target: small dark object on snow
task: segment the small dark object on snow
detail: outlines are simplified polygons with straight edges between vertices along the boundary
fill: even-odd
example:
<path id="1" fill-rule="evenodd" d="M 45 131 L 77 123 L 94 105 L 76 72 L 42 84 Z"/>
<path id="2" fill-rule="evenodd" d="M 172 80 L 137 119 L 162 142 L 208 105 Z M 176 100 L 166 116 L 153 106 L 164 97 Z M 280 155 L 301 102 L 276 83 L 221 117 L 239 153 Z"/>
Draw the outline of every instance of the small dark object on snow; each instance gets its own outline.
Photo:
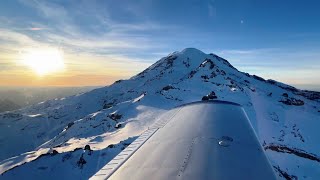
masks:
<path id="1" fill-rule="evenodd" d="M 107 109 L 112 107 L 113 105 L 113 103 L 107 103 L 109 104 L 104 104 L 103 109 Z"/>
<path id="2" fill-rule="evenodd" d="M 84 164 L 86 164 L 86 162 L 84 158 L 83 157 L 83 153 L 80 158 L 77 162 L 77 164 L 80 169 L 82 169 Z"/>
<path id="3" fill-rule="evenodd" d="M 164 87 L 163 86 L 162 90 L 167 91 L 171 89 L 174 89 L 174 87 L 170 85 L 168 85 Z"/>
<path id="4" fill-rule="evenodd" d="M 116 121 L 122 118 L 122 115 L 120 114 L 112 113 L 114 114 L 109 114 L 108 117 L 111 118 L 111 119 Z"/>
<path id="5" fill-rule="evenodd" d="M 122 126 L 122 124 L 116 124 L 115 127 L 117 129 L 121 128 Z"/>
<path id="6" fill-rule="evenodd" d="M 206 75 L 202 75 L 201 78 L 207 80 L 210 78 Z"/>
<path id="7" fill-rule="evenodd" d="M 90 156 L 92 153 L 92 148 L 91 150 L 90 145 L 86 145 L 84 149 L 84 150 L 89 152 L 88 153 Z"/>
<path id="8" fill-rule="evenodd" d="M 288 97 L 288 94 L 287 93 L 283 93 L 282 96 L 284 97 Z"/>
<path id="9" fill-rule="evenodd" d="M 214 91 L 211 91 L 213 92 L 209 92 L 211 93 L 206 96 L 210 99 L 217 99 L 217 96 L 216 96 Z"/>
<path id="10" fill-rule="evenodd" d="M 91 150 L 90 145 L 86 145 L 84 149 L 85 150 Z"/>
<path id="11" fill-rule="evenodd" d="M 70 122 L 69 124 L 68 122 L 67 129 L 71 127 L 73 124 L 74 126 L 74 122 Z"/>
<path id="12" fill-rule="evenodd" d="M 202 101 L 206 101 L 210 99 L 209 98 L 208 96 L 203 96 L 202 99 Z"/>
<path id="13" fill-rule="evenodd" d="M 109 144 L 107 148 L 114 148 L 116 146 L 114 144 L 110 144 L 110 146 Z"/>
<path id="14" fill-rule="evenodd" d="M 214 91 L 212 91 L 207 95 L 202 97 L 202 101 L 212 100 L 213 99 L 217 99 L 217 96 L 216 96 Z"/>
<path id="15" fill-rule="evenodd" d="M 58 152 L 57 150 L 53 150 L 51 153 L 51 156 L 53 156 L 59 153 Z"/>

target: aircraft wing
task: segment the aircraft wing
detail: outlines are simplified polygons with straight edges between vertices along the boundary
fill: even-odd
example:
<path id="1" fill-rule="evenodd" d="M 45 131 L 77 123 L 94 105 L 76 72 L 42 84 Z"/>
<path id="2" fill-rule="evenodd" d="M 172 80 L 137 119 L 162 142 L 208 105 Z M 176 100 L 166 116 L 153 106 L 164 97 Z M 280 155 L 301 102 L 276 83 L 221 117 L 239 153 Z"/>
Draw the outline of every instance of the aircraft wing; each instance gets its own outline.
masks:
<path id="1" fill-rule="evenodd" d="M 92 180 L 101 179 L 110 179 L 114 180 L 131 179 L 143 180 L 152 179 L 158 180 L 177 179 L 195 180 L 200 179 L 247 179 L 276 179 L 274 172 L 261 146 L 246 114 L 243 108 L 238 104 L 230 102 L 220 101 L 202 101 L 184 105 L 170 110 L 165 117 L 160 119 L 131 144 L 100 170 L 95 175 L 91 177 Z"/>

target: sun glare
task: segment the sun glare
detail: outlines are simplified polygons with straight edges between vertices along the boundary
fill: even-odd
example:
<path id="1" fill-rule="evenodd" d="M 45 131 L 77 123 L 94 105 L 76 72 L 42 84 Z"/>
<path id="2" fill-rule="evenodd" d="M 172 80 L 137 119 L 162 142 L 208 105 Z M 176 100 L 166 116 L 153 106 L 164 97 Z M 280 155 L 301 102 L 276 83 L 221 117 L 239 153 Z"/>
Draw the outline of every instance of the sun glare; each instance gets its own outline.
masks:
<path id="1" fill-rule="evenodd" d="M 63 54 L 61 50 L 55 49 L 33 49 L 26 52 L 26 53 L 22 55 L 22 63 L 30 68 L 34 71 L 39 75 L 41 76 L 49 74 L 60 71 L 64 69 L 64 63 Z"/>

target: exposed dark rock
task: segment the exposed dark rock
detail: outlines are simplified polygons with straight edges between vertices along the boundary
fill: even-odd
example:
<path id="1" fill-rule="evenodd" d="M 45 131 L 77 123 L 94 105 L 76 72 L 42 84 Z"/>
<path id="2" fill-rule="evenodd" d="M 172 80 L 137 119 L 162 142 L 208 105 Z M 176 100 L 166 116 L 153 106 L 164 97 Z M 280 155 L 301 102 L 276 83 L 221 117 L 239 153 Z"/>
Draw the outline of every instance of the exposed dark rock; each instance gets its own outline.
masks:
<path id="1" fill-rule="evenodd" d="M 121 114 L 113 113 L 111 114 L 110 114 L 107 116 L 111 119 L 116 121 L 122 118 L 122 115 Z"/>
<path id="2" fill-rule="evenodd" d="M 314 154 L 306 152 L 306 151 L 300 149 L 289 147 L 288 146 L 274 143 L 271 143 L 271 144 L 264 146 L 265 151 L 266 150 L 270 150 L 278 152 L 291 154 L 307 159 L 314 161 L 320 162 L 320 157 Z"/>
<path id="3" fill-rule="evenodd" d="M 280 83 L 274 80 L 268 80 L 267 82 L 271 84 L 273 84 L 285 90 L 290 91 L 294 93 L 300 92 L 299 91 L 299 90 L 295 88 L 295 87 Z"/>
<path id="4" fill-rule="evenodd" d="M 189 74 L 188 78 L 192 78 L 194 75 L 194 73 L 195 75 L 197 71 L 193 70 L 189 73 Z"/>
<path id="5" fill-rule="evenodd" d="M 202 65 L 201 63 L 199 67 L 205 67 L 207 63 L 208 64 L 209 62 L 210 66 L 209 68 L 212 69 L 216 66 L 215 65 L 214 63 L 211 59 L 207 58 L 203 61 Z"/>
<path id="6" fill-rule="evenodd" d="M 183 63 L 185 66 L 185 67 L 189 68 L 190 66 L 190 62 L 189 64 L 190 59 L 188 57 L 186 61 L 183 61 Z"/>
<path id="7" fill-rule="evenodd" d="M 164 87 L 163 86 L 162 90 L 167 91 L 171 89 L 175 89 L 173 86 L 169 85 L 168 85 Z"/>
<path id="8" fill-rule="evenodd" d="M 106 147 L 108 148 L 114 148 L 116 146 L 113 144 L 111 144 Z"/>
<path id="9" fill-rule="evenodd" d="M 272 96 L 272 92 L 270 92 L 267 96 L 271 97 Z"/>
<path id="10" fill-rule="evenodd" d="M 298 126 L 295 124 L 294 124 L 292 128 L 292 132 L 291 133 L 294 137 L 299 138 L 302 142 L 306 142 L 305 141 L 301 133 L 300 134 L 300 129 L 296 127 Z"/>
<path id="11" fill-rule="evenodd" d="M 56 155 L 57 153 L 58 155 L 58 151 L 56 150 L 52 150 L 51 155 L 52 156 Z"/>
<path id="12" fill-rule="evenodd" d="M 275 83 L 277 82 L 271 79 L 269 79 L 268 78 L 267 83 L 273 84 L 277 84 Z"/>
<path id="13" fill-rule="evenodd" d="M 244 80 L 244 82 L 249 83 L 251 83 L 247 80 Z"/>
<path id="14" fill-rule="evenodd" d="M 202 101 L 206 101 L 210 99 L 209 98 L 208 96 L 203 96 L 202 99 Z"/>
<path id="15" fill-rule="evenodd" d="M 68 122 L 67 129 L 68 129 L 75 124 L 73 123 L 75 122 L 70 122 L 69 124 Z"/>
<path id="16" fill-rule="evenodd" d="M 84 164 L 86 164 L 86 161 L 83 157 L 83 153 L 80 158 L 77 162 L 78 167 L 81 169 L 83 168 Z"/>
<path id="17" fill-rule="evenodd" d="M 22 115 L 17 113 L 13 113 L 9 112 L 10 113 L 6 113 L 1 116 L 4 118 L 12 118 L 21 119 L 22 117 Z"/>
<path id="18" fill-rule="evenodd" d="M 116 84 L 122 82 L 124 80 L 118 80 L 113 83 Z"/>
<path id="19" fill-rule="evenodd" d="M 117 129 L 121 128 L 122 126 L 122 124 L 118 123 L 120 124 L 116 124 L 115 127 Z"/>
<path id="20" fill-rule="evenodd" d="M 93 151 L 90 146 L 91 145 L 86 145 L 84 148 L 85 151 L 88 152 L 88 155 L 91 155 Z"/>
<path id="21" fill-rule="evenodd" d="M 213 69 L 215 66 L 216 65 L 212 62 L 210 66 L 210 69 Z"/>
<path id="22" fill-rule="evenodd" d="M 214 91 L 211 92 L 207 95 L 209 99 L 217 99 L 217 96 L 216 96 Z"/>
<path id="23" fill-rule="evenodd" d="M 283 89 L 294 92 L 298 92 L 299 90 L 294 87 L 287 85 L 284 87 L 282 87 Z"/>
<path id="24" fill-rule="evenodd" d="M 284 103 L 282 104 L 291 105 L 300 106 L 304 105 L 304 101 L 298 99 L 292 98 L 285 98 L 279 101 L 280 102 Z"/>
<path id="25" fill-rule="evenodd" d="M 112 107 L 113 105 L 113 103 L 108 103 L 103 105 L 103 109 L 107 109 Z"/>
<path id="26" fill-rule="evenodd" d="M 210 77 L 211 78 L 213 78 L 217 76 L 215 72 L 213 70 Z"/>
<path id="27" fill-rule="evenodd" d="M 91 151 L 90 145 L 85 145 L 84 150 L 87 150 Z"/>
<path id="28" fill-rule="evenodd" d="M 254 89 L 256 88 L 251 87 L 247 87 L 253 92 L 257 91 Z"/>
<path id="29" fill-rule="evenodd" d="M 202 75 L 201 78 L 207 80 L 210 78 L 206 75 Z"/>
<path id="30" fill-rule="evenodd" d="M 65 154 L 62 158 L 62 162 L 63 162 L 71 158 L 72 157 L 72 153 L 68 152 L 70 153 Z"/>
<path id="31" fill-rule="evenodd" d="M 279 166 L 273 166 L 275 170 L 279 173 L 280 177 L 284 177 L 286 180 L 297 180 L 298 179 L 297 176 L 293 175 L 289 175 L 288 173 L 283 170 L 281 170 Z"/>
<path id="32" fill-rule="evenodd" d="M 213 99 L 217 99 L 217 96 L 216 96 L 214 91 L 211 92 L 207 95 L 202 97 L 202 101 L 212 100 Z"/>
<path id="33" fill-rule="evenodd" d="M 305 91 L 301 91 L 295 92 L 295 94 L 300 95 L 310 100 L 316 100 L 320 99 L 320 92 L 310 91 L 303 90 Z"/>
<path id="34" fill-rule="evenodd" d="M 175 59 L 176 61 L 177 57 L 176 55 L 171 55 L 166 58 L 167 65 L 172 66 Z"/>
<path id="35" fill-rule="evenodd" d="M 284 97 L 288 97 L 288 94 L 287 93 L 283 93 L 282 96 Z"/>
<path id="36" fill-rule="evenodd" d="M 252 77 L 257 80 L 265 82 L 264 81 L 266 80 L 264 79 L 263 78 L 256 75 L 253 75 Z"/>

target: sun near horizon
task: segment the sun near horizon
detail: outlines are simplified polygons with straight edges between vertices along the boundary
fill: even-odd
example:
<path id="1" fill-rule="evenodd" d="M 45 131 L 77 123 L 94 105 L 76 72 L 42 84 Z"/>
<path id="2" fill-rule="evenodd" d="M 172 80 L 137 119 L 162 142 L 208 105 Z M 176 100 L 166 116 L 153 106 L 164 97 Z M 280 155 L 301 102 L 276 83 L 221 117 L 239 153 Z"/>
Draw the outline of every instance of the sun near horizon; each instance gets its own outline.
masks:
<path id="1" fill-rule="evenodd" d="M 65 66 L 64 61 L 63 54 L 62 50 L 54 48 L 43 48 L 37 49 L 33 48 L 35 49 L 30 49 L 23 53 L 21 53 L 21 56 L 20 63 L 26 66 L 36 73 L 36 74 L 40 76 L 44 76 L 50 74 L 63 71 Z"/>

